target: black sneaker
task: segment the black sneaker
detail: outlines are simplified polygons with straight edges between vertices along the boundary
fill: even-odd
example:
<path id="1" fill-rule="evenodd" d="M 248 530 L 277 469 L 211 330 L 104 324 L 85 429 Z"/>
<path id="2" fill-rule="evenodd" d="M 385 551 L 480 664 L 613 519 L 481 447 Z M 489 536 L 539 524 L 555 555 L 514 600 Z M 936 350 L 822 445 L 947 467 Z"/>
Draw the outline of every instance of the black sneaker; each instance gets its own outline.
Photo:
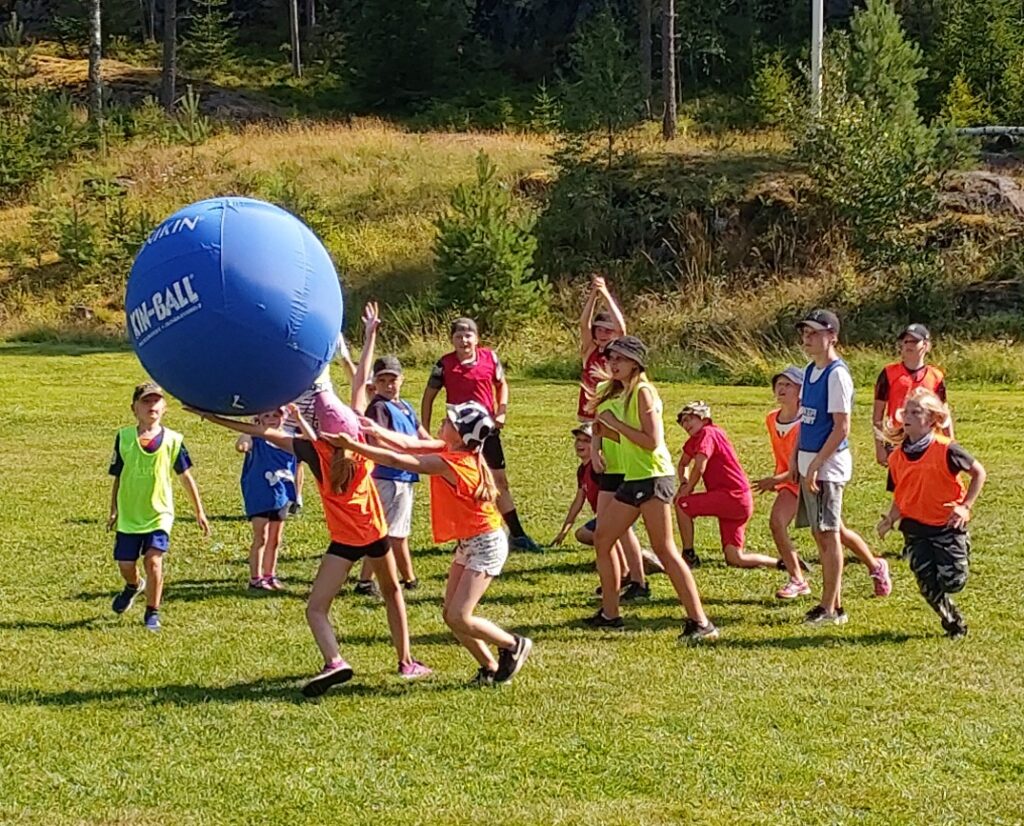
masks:
<path id="1" fill-rule="evenodd" d="M 359 595 L 382 599 L 382 596 L 378 586 L 375 581 L 371 580 L 365 581 L 359 580 L 354 588 L 354 592 Z"/>
<path id="2" fill-rule="evenodd" d="M 687 549 L 682 552 L 682 557 L 690 569 L 695 569 L 700 567 L 702 563 L 699 557 L 694 550 Z"/>
<path id="3" fill-rule="evenodd" d="M 418 579 L 414 578 L 414 579 L 402 582 L 403 587 L 408 591 L 417 590 L 420 584 Z"/>
<path id="4" fill-rule="evenodd" d="M 645 583 L 642 584 L 631 580 L 622 590 L 620 594 L 620 600 L 628 602 L 637 600 L 648 599 L 651 593 L 649 585 Z"/>
<path id="5" fill-rule="evenodd" d="M 289 505 L 288 512 L 289 516 L 296 517 L 300 516 L 302 512 L 302 504 L 294 502 Z"/>
<path id="6" fill-rule="evenodd" d="M 495 676 L 496 672 L 486 667 L 480 667 L 477 672 L 476 676 L 471 680 L 471 684 L 477 686 L 486 687 L 493 686 L 495 682 Z"/>
<path id="7" fill-rule="evenodd" d="M 510 538 L 510 544 L 513 549 L 531 552 L 543 552 L 544 549 L 539 545 L 530 537 L 525 535 Z"/>
<path id="8" fill-rule="evenodd" d="M 500 683 L 511 681 L 522 667 L 531 652 L 533 643 L 531 639 L 518 635 L 514 635 L 516 643 L 514 649 L 501 649 L 499 656 L 499 665 L 493 682 Z"/>
<path id="9" fill-rule="evenodd" d="M 628 575 L 624 575 L 620 580 L 620 587 L 619 585 L 620 592 L 629 585 L 631 581 Z M 594 595 L 597 596 L 602 596 L 602 587 L 599 585 L 595 590 Z"/>
<path id="10" fill-rule="evenodd" d="M 692 643 L 709 642 L 717 640 L 720 636 L 720 632 L 714 624 L 708 621 L 703 625 L 700 625 L 694 620 L 687 618 L 684 624 L 683 631 L 679 638 L 680 642 L 688 642 Z"/>
<path id="11" fill-rule="evenodd" d="M 121 614 L 127 611 L 132 605 L 136 597 L 144 591 L 146 582 L 144 578 L 140 577 L 136 585 L 125 585 L 123 589 L 112 601 L 112 609 L 116 614 Z"/>
<path id="12" fill-rule="evenodd" d="M 609 618 L 604 615 L 603 610 L 599 610 L 594 614 L 583 621 L 588 625 L 595 628 L 601 628 L 622 629 L 624 626 L 624 622 L 621 616 L 613 618 Z"/>
<path id="13" fill-rule="evenodd" d="M 960 617 L 951 621 L 942 620 L 942 626 L 947 636 L 952 640 L 960 639 L 966 636 L 968 632 L 968 626 Z"/>

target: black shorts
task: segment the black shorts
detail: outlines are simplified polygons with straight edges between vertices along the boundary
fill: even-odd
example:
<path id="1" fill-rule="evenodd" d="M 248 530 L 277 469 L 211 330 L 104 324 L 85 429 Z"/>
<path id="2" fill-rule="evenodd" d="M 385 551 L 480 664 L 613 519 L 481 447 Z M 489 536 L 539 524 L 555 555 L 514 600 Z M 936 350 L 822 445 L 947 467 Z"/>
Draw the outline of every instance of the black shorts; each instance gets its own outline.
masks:
<path id="1" fill-rule="evenodd" d="M 604 473 L 600 475 L 599 490 L 603 492 L 615 493 L 625 480 L 624 474 L 616 474 Z"/>
<path id="2" fill-rule="evenodd" d="M 671 476 L 663 476 L 639 480 L 624 481 L 616 491 L 615 496 L 616 500 L 638 508 L 648 501 L 655 498 L 665 503 L 672 503 L 675 492 L 675 478 Z"/>
<path id="3" fill-rule="evenodd" d="M 287 520 L 289 513 L 289 505 L 279 509 L 266 511 L 249 515 L 248 518 L 250 521 L 258 518 L 267 520 L 271 522 L 282 522 Z"/>
<path id="4" fill-rule="evenodd" d="M 500 437 L 500 431 L 495 430 L 485 439 L 482 449 L 482 454 L 488 466 L 493 470 L 504 470 L 506 466 L 506 462 Z"/>
<path id="5" fill-rule="evenodd" d="M 385 556 L 389 551 L 389 545 L 386 536 L 372 543 L 362 546 L 355 546 L 333 541 L 326 550 L 326 554 L 336 556 L 352 562 L 360 561 L 364 556 L 376 559 Z"/>

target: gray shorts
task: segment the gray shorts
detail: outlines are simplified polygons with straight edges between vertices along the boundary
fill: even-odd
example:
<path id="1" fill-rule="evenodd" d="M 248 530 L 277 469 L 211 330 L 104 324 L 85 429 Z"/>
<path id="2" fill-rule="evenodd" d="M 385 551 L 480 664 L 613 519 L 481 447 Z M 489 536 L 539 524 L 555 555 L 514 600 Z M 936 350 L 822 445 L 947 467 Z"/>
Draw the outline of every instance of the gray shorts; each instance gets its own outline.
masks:
<path id="1" fill-rule="evenodd" d="M 818 493 L 813 493 L 807 488 L 805 477 L 800 477 L 798 507 L 796 526 L 800 528 L 810 527 L 813 532 L 838 532 L 842 526 L 842 510 L 844 483 L 819 480 L 817 484 L 819 489 Z"/>
<path id="2" fill-rule="evenodd" d="M 413 483 L 384 479 L 374 479 L 383 506 L 388 527 L 388 536 L 400 539 L 410 536 L 414 494 Z"/>
<path id="3" fill-rule="evenodd" d="M 462 540 L 456 544 L 453 562 L 463 566 L 469 570 L 475 571 L 495 577 L 500 574 L 507 559 L 509 551 L 507 536 L 501 528 L 493 531 Z"/>

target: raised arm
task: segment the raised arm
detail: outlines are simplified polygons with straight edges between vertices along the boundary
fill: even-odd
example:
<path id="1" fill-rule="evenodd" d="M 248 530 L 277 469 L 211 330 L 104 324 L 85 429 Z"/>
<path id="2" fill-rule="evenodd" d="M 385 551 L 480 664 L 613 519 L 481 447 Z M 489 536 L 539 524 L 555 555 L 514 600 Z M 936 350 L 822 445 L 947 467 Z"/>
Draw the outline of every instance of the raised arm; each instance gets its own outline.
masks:
<path id="1" fill-rule="evenodd" d="M 298 426 L 303 438 L 311 442 L 315 442 L 318 438 L 316 433 L 310 423 L 306 420 L 301 411 L 296 404 L 292 403 L 287 408 L 289 414 L 295 421 Z"/>
<path id="2" fill-rule="evenodd" d="M 350 351 L 346 342 L 343 334 L 339 333 L 334 357 L 341 365 L 350 383 L 354 383 L 355 373 L 355 366 L 352 361 Z"/>
<path id="3" fill-rule="evenodd" d="M 599 281 L 603 283 L 603 278 L 595 275 L 592 281 L 580 318 L 580 351 L 581 357 L 586 358 L 595 346 L 591 327 L 599 293 L 597 285 Z"/>
<path id="4" fill-rule="evenodd" d="M 367 404 L 367 382 L 371 373 L 374 354 L 377 330 L 380 325 L 379 310 L 376 302 L 369 302 L 365 305 L 362 319 L 365 330 L 363 348 L 358 365 L 352 378 L 352 387 L 351 406 L 358 413 L 365 411 Z"/>
<path id="5" fill-rule="evenodd" d="M 602 278 L 600 289 L 600 295 L 603 297 L 609 311 L 618 325 L 623 335 L 625 335 L 627 331 L 625 318 L 621 309 L 609 291 L 606 282 Z"/>
<path id="6" fill-rule="evenodd" d="M 228 429 L 241 433 L 262 438 L 278 447 L 294 454 L 293 437 L 285 431 L 273 428 L 269 428 L 253 422 L 245 422 L 189 407 L 184 405 L 183 410 L 198 416 L 204 420 Z"/>

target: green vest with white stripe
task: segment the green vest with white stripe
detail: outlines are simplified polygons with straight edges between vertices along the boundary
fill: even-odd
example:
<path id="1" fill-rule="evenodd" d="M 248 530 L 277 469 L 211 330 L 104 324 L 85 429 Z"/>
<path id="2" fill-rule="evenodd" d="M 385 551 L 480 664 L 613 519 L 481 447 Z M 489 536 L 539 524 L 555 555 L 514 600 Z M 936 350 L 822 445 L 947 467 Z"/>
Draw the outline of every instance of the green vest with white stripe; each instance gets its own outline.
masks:
<path id="1" fill-rule="evenodd" d="M 174 465 L 179 455 L 183 439 L 182 435 L 165 427 L 159 448 L 151 453 L 144 450 L 139 442 L 136 426 L 120 428 L 118 435 L 118 447 L 123 463 L 117 495 L 117 531 L 129 534 L 144 534 L 159 530 L 170 532 L 174 519 L 172 487 Z"/>

